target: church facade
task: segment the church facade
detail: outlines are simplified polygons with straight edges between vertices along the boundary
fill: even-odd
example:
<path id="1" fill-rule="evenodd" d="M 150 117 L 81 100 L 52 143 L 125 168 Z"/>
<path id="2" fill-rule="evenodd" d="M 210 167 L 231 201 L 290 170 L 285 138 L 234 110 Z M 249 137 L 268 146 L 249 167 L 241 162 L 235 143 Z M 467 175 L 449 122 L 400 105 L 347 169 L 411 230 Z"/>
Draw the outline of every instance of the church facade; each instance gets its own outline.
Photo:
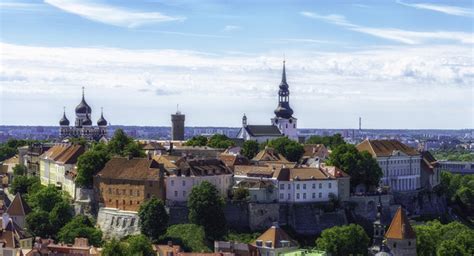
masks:
<path id="1" fill-rule="evenodd" d="M 59 130 L 60 139 L 75 138 L 84 138 L 88 140 L 93 140 L 98 141 L 102 139 L 107 137 L 107 129 L 108 123 L 103 115 L 103 111 L 101 112 L 101 116 L 97 122 L 97 126 L 93 126 L 91 118 L 92 109 L 85 100 L 84 91 L 83 87 L 82 99 L 78 106 L 75 109 L 76 118 L 74 126 L 70 126 L 70 122 L 66 116 L 65 109 L 63 115 L 59 122 L 60 127 Z"/>
<path id="2" fill-rule="evenodd" d="M 282 80 L 279 86 L 278 99 L 278 105 L 274 112 L 275 116 L 271 120 L 271 125 L 251 125 L 247 124 L 247 118 L 245 114 L 242 119 L 242 127 L 237 136 L 239 138 L 246 140 L 253 140 L 260 143 L 281 137 L 287 137 L 293 140 L 298 140 L 297 123 L 297 119 L 293 115 L 293 111 L 289 104 L 290 94 L 286 76 L 285 60 L 283 62 Z"/>

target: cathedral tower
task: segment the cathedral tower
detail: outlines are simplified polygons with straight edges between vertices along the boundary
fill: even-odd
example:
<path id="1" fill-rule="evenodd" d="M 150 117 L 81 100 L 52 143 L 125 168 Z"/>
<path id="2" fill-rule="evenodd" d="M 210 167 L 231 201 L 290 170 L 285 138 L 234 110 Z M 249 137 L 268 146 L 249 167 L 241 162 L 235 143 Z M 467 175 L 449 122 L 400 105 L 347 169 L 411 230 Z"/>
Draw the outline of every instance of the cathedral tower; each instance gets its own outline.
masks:
<path id="1" fill-rule="evenodd" d="M 289 87 L 286 78 L 286 74 L 285 61 L 283 61 L 283 65 L 282 78 L 281 82 L 279 86 L 278 99 L 278 105 L 274 112 L 275 113 L 275 117 L 271 119 L 271 124 L 277 126 L 283 135 L 289 138 L 294 140 L 298 140 L 297 125 L 297 119 L 293 117 L 293 111 L 290 106 L 289 101 L 290 96 Z"/>

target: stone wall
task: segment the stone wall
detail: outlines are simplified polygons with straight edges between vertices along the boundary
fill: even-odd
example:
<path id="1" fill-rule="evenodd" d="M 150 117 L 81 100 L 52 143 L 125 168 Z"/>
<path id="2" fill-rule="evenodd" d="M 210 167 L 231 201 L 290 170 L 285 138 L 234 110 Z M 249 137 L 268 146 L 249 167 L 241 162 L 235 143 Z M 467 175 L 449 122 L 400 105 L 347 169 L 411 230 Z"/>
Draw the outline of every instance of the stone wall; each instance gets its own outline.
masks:
<path id="1" fill-rule="evenodd" d="M 264 203 L 266 204 L 260 203 L 261 204 L 253 203 L 249 203 L 248 206 L 248 218 L 249 228 L 252 230 L 264 230 L 271 226 L 273 222 L 278 222 L 280 218 L 280 205 L 277 203 Z"/>
<path id="2" fill-rule="evenodd" d="M 279 207 L 284 207 L 288 209 L 279 212 L 286 212 L 288 216 L 280 216 L 280 219 L 286 219 L 287 224 L 296 232 L 300 234 L 307 235 L 312 235 L 320 233 L 323 230 L 334 226 L 345 225 L 348 223 L 346 216 L 343 210 L 329 211 L 325 211 L 324 208 L 325 208 L 324 204 L 318 203 L 313 204 L 307 203 L 302 204 L 294 204 L 282 205 Z"/>
<path id="3" fill-rule="evenodd" d="M 97 224 L 103 233 L 105 239 L 115 238 L 120 239 L 126 236 L 131 235 L 140 234 L 139 222 L 139 218 L 136 212 L 127 211 L 123 211 L 112 208 L 100 208 L 98 214 L 97 220 Z"/>
<path id="4" fill-rule="evenodd" d="M 434 192 L 423 190 L 418 191 L 404 192 L 393 193 L 395 203 L 401 205 L 406 209 L 409 214 L 416 215 L 422 215 L 437 216 L 445 214 L 447 211 L 447 207 L 446 200 L 445 196 L 439 196 Z"/>

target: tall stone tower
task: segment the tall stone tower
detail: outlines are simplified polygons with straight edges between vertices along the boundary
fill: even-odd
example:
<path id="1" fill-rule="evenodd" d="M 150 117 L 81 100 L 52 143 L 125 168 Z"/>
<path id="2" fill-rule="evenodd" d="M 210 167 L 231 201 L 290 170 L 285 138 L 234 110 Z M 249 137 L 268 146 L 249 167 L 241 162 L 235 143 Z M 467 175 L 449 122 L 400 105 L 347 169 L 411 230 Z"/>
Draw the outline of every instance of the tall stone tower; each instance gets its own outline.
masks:
<path id="1" fill-rule="evenodd" d="M 186 115 L 182 114 L 178 109 L 176 113 L 171 115 L 172 126 L 171 131 L 171 140 L 184 140 L 184 130 L 185 116 Z"/>
<path id="2" fill-rule="evenodd" d="M 391 253 L 395 256 L 416 256 L 416 235 L 409 222 L 409 220 L 406 215 L 404 209 L 400 206 L 394 216 L 392 220 L 391 224 L 389 228 L 385 234 L 385 238 L 387 243 L 387 247 L 389 248 Z"/>

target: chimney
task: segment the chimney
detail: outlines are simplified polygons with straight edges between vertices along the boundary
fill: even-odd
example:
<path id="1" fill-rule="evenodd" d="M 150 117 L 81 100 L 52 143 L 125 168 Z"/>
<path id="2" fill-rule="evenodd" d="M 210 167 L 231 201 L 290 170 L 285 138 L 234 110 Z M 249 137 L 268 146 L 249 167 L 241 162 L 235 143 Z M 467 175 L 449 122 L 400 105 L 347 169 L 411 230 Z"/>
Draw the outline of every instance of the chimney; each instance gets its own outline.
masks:
<path id="1" fill-rule="evenodd" d="M 173 151 L 173 142 L 170 142 L 169 150 L 169 154 L 171 155 Z"/>

